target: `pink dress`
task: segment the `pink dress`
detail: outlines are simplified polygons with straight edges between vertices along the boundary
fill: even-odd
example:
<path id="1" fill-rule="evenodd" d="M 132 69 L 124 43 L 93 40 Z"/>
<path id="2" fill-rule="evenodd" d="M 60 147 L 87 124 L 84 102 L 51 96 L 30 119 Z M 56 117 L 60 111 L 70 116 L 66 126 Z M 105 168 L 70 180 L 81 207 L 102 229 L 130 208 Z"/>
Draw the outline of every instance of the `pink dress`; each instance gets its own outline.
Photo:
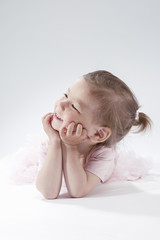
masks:
<path id="1" fill-rule="evenodd" d="M 144 158 L 140 157 L 136 157 L 135 152 L 126 152 L 118 151 L 113 148 L 108 148 L 103 146 L 91 151 L 89 155 L 87 156 L 86 161 L 84 168 L 85 170 L 90 172 L 99 177 L 102 183 L 112 179 L 121 180 L 136 180 L 143 177 L 147 174 L 151 167 L 149 159 Z M 19 184 L 34 183 L 37 175 L 42 166 L 46 156 L 49 142 L 47 136 L 43 135 L 39 136 L 30 137 L 26 145 L 18 151 L 7 157 L 10 163 L 10 179 L 13 184 Z M 63 181 L 64 184 L 64 178 Z"/>

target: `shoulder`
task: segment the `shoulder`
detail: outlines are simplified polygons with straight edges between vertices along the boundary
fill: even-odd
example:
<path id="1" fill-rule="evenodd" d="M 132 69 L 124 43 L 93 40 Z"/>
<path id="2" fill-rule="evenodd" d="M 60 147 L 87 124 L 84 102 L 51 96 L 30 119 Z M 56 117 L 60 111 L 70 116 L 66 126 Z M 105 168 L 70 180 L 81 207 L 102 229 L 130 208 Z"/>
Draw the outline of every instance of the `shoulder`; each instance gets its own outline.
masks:
<path id="1" fill-rule="evenodd" d="M 115 152 L 114 148 L 110 148 L 105 146 L 102 146 L 98 147 L 91 151 L 87 157 L 86 162 L 87 162 L 92 159 L 93 160 L 104 160 L 109 161 L 114 159 L 115 157 Z"/>
<path id="2" fill-rule="evenodd" d="M 98 147 L 92 151 L 91 151 L 86 160 L 85 170 L 89 171 L 89 172 L 94 174 L 100 178 L 101 180 L 101 182 L 103 182 L 110 178 L 111 175 L 115 166 L 115 152 L 114 148 L 110 148 L 103 146 L 99 147 Z"/>

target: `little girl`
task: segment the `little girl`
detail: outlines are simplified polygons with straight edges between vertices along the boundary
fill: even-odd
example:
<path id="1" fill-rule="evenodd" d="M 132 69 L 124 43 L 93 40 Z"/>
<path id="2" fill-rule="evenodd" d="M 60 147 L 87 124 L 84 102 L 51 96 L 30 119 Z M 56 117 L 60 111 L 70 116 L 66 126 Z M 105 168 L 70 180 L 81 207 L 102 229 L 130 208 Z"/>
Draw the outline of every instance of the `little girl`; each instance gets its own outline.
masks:
<path id="1" fill-rule="evenodd" d="M 148 116 L 141 112 L 138 112 L 139 106 L 135 97 L 126 84 L 117 77 L 106 71 L 101 70 L 86 74 L 76 80 L 64 96 L 55 103 L 54 109 L 54 113 L 48 113 L 42 118 L 43 128 L 49 139 L 49 144 L 43 164 L 36 178 L 36 187 L 46 199 L 54 199 L 58 197 L 61 188 L 63 174 L 67 189 L 71 197 L 83 197 L 95 188 L 99 183 L 107 181 L 112 175 L 115 167 L 115 158 L 116 154 L 115 147 L 118 142 L 123 139 L 133 126 L 138 126 L 138 133 L 145 130 L 152 125 Z"/>

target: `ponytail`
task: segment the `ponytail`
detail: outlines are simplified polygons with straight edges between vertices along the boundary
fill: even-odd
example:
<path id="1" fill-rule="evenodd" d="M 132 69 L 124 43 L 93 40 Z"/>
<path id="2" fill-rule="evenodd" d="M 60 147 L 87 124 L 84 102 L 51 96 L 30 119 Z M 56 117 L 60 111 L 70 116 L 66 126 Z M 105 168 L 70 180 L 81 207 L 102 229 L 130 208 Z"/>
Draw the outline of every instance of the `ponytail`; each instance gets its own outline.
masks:
<path id="1" fill-rule="evenodd" d="M 133 124 L 133 126 L 137 126 L 138 128 L 139 129 L 136 131 L 134 132 L 139 133 L 145 131 L 149 128 L 150 129 L 151 129 L 152 123 L 151 119 L 145 114 L 143 112 L 139 112 L 138 111 L 137 116 Z"/>

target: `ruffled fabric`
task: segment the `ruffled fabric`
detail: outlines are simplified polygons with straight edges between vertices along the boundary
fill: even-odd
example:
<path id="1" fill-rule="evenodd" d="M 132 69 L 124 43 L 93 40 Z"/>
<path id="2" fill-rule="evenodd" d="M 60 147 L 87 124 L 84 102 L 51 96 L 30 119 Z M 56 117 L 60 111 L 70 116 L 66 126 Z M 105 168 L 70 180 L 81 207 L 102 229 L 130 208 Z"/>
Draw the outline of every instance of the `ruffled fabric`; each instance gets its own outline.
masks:
<path id="1" fill-rule="evenodd" d="M 26 145 L 17 152 L 10 155 L 5 158 L 6 164 L 8 161 L 9 169 L 9 174 L 10 182 L 17 185 L 21 184 L 34 183 L 38 173 L 45 159 L 46 154 L 48 149 L 49 141 L 47 136 L 43 134 L 39 136 L 29 136 Z M 137 155 L 134 151 L 116 150 L 115 165 L 111 178 L 109 180 L 114 179 L 124 181 L 132 181 L 137 180 L 146 176 L 152 167 L 152 160 L 148 158 Z"/>
<path id="2" fill-rule="evenodd" d="M 30 183 L 34 183 L 39 170 L 41 167 L 47 153 L 49 141 L 47 137 L 44 135 L 40 135 L 42 136 L 28 136 L 27 142 L 25 146 L 17 151 L 18 152 L 14 153 L 7 157 L 8 163 L 10 160 L 9 169 L 10 167 L 9 174 L 10 183 L 18 185 Z"/>
<path id="3" fill-rule="evenodd" d="M 137 152 L 131 151 L 120 150 L 116 152 L 115 163 L 115 168 L 112 175 L 112 178 L 115 178 L 122 181 L 133 181 L 137 180 L 146 176 L 152 168 L 153 166 L 152 159 L 148 157 L 143 157 L 137 154 L 135 153 Z"/>

